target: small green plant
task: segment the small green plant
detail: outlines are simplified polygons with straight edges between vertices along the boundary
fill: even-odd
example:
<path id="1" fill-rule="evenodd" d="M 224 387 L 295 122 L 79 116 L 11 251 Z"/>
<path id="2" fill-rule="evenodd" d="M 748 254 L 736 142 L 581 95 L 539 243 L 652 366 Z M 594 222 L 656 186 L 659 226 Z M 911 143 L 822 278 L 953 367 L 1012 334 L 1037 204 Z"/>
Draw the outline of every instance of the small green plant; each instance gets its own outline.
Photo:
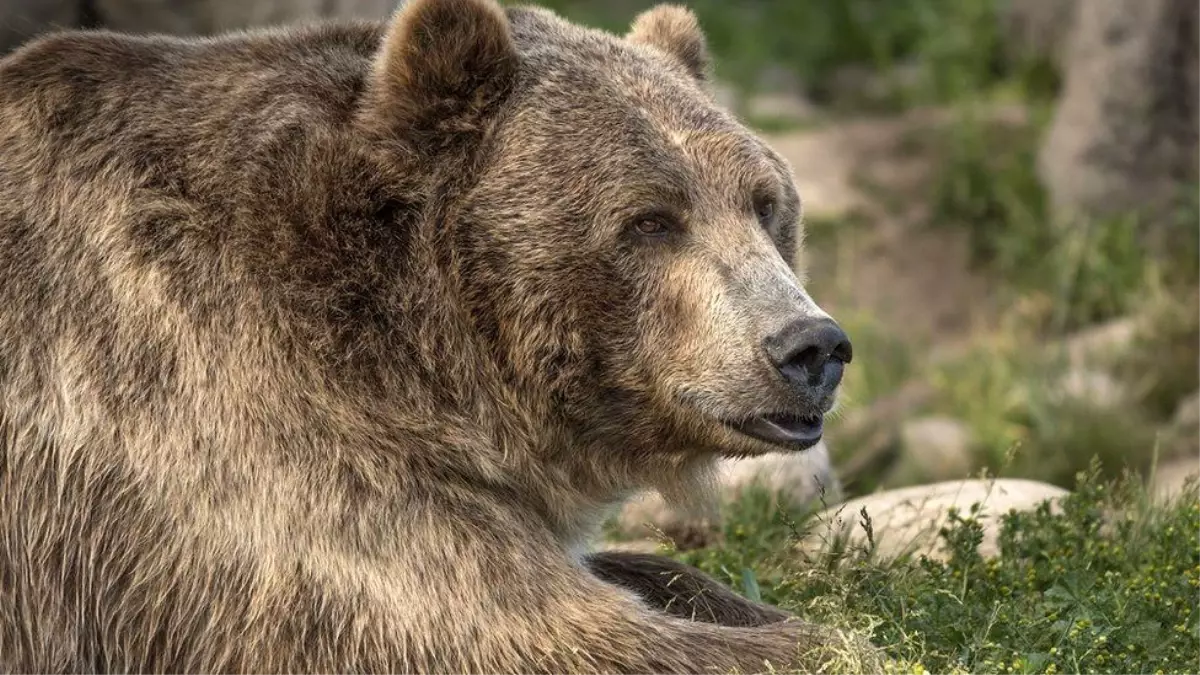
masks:
<path id="1" fill-rule="evenodd" d="M 1067 487 L 1072 486 L 1077 472 L 1086 468 L 1093 459 L 1098 460 L 1103 477 L 1114 478 L 1127 468 L 1145 472 L 1150 466 L 1154 451 L 1154 425 L 1144 409 L 1130 401 L 1123 405 L 1087 397 L 1087 393 L 1066 391 L 1067 367 L 1052 354 L 1037 354 L 1028 349 L 1029 339 L 1004 331 L 990 341 L 976 346 L 963 357 L 931 368 L 929 377 L 938 393 L 933 408 L 965 422 L 976 436 L 975 466 L 1004 476 L 1036 479 Z M 1102 391 L 1091 396 L 1105 396 Z"/>
<path id="2" fill-rule="evenodd" d="M 1195 538 L 1200 530 L 1200 502 L 1194 482 L 1174 501 L 1152 502 L 1133 473 L 1111 481 L 1102 480 L 1097 465 L 1077 475 L 1075 490 L 1052 506 L 1048 501 L 1033 511 L 999 514 L 998 557 L 981 556 L 984 512 L 977 507 L 953 514 L 940 536 L 947 554 L 942 558 L 912 557 L 883 560 L 863 548 L 805 558 L 792 547 L 813 532 L 811 517 L 801 512 L 769 511 L 767 496 L 753 493 L 730 510 L 724 545 L 677 555 L 741 589 L 745 578 L 752 578 L 763 599 L 789 609 L 807 619 L 841 626 L 870 627 L 873 642 L 886 650 L 896 672 L 1093 673 L 1193 673 L 1200 664 L 1200 549 Z"/>
<path id="3" fill-rule="evenodd" d="M 1180 401 L 1200 389 L 1200 314 L 1200 295 L 1193 284 L 1191 291 L 1179 297 L 1165 296 L 1156 302 L 1146 314 L 1149 318 L 1129 351 L 1116 365 L 1118 375 L 1145 410 L 1159 420 L 1167 420 L 1173 416 Z"/>

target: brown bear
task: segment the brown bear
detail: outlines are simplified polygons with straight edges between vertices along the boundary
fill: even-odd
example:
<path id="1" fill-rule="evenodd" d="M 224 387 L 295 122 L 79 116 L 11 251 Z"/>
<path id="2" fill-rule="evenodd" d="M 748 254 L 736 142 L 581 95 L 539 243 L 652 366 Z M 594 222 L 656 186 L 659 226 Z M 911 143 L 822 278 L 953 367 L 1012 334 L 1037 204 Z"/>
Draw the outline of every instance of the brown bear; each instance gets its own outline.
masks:
<path id="1" fill-rule="evenodd" d="M 690 11 L 668 5 L 649 10 L 621 37 L 574 25 L 541 8 L 502 8 L 492 0 L 411 0 L 388 22 L 346 22 L 242 32 L 201 39 L 70 31 L 39 38 L 0 61 L 0 533 L 0 671 L 698 672 L 813 664 L 844 648 L 837 633 L 742 598 L 696 570 L 657 556 L 586 553 L 598 525 L 629 494 L 648 487 L 683 496 L 703 486 L 718 459 L 802 451 L 816 444 L 852 350 L 844 333 L 808 296 L 792 270 L 800 208 L 787 164 L 710 97 L 705 39 Z"/>

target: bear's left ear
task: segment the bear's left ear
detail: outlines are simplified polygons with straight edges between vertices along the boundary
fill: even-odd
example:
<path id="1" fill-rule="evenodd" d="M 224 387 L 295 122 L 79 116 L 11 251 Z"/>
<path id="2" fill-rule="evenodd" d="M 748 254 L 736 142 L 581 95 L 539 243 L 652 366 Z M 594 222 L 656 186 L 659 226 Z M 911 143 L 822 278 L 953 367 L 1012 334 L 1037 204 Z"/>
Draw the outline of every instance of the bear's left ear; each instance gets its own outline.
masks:
<path id="1" fill-rule="evenodd" d="M 516 76 L 519 58 L 511 34 L 508 19 L 496 0 L 410 0 L 401 6 L 393 18 L 375 61 L 361 114 L 367 126 L 377 131 L 410 139 L 420 148 L 442 145 L 454 135 L 479 129 L 505 98 Z"/>
<path id="2" fill-rule="evenodd" d="M 656 48 L 680 61 L 692 76 L 702 83 L 708 82 L 711 67 L 706 38 L 694 13 L 687 8 L 677 5 L 663 4 L 645 11 L 636 17 L 627 36 L 627 40 Z"/>

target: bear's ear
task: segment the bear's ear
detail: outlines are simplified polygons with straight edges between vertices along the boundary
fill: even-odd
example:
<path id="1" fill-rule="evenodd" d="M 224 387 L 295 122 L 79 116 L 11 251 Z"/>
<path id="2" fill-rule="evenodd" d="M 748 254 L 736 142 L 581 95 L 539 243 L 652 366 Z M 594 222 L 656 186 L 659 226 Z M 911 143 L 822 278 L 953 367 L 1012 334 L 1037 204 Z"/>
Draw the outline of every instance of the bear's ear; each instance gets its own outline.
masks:
<path id="1" fill-rule="evenodd" d="M 518 67 L 518 57 L 505 13 L 495 0 L 410 0 L 400 6 L 392 19 L 375 61 L 365 98 L 364 122 L 376 131 L 406 137 L 420 147 L 427 143 L 442 144 L 456 134 L 477 131 L 503 100 L 515 79 Z"/>
<path id="2" fill-rule="evenodd" d="M 685 7 L 665 3 L 645 11 L 636 17 L 627 36 L 628 40 L 656 48 L 679 60 L 699 82 L 708 82 L 711 65 L 705 36 L 694 13 Z"/>

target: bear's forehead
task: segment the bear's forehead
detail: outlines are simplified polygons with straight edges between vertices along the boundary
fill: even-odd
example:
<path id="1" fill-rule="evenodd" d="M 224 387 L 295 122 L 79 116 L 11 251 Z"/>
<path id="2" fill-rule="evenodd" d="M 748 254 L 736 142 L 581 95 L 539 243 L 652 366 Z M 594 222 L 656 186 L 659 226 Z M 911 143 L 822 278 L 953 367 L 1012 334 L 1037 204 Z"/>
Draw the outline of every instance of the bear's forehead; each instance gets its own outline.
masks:
<path id="1" fill-rule="evenodd" d="M 592 117 L 615 121 L 624 116 L 627 122 L 644 117 L 664 127 L 686 133 L 705 131 L 739 134 L 744 131 L 731 115 L 716 106 L 700 86 L 666 55 L 655 53 L 652 48 L 632 44 L 614 35 L 567 22 L 544 10 L 520 8 L 510 10 L 514 39 L 521 55 L 524 93 L 545 111 L 562 119 Z"/>
<path id="2" fill-rule="evenodd" d="M 581 171 L 595 177 L 606 176 L 613 185 L 635 185 L 667 182 L 691 193 L 704 184 L 720 192 L 737 192 L 779 173 L 768 149 L 730 113 L 717 106 L 705 88 L 667 55 L 608 33 L 571 24 L 544 10 L 523 8 L 509 10 L 514 39 L 523 65 L 509 133 L 512 167 L 523 158 L 535 167 L 561 166 L 565 175 L 576 175 Z"/>

